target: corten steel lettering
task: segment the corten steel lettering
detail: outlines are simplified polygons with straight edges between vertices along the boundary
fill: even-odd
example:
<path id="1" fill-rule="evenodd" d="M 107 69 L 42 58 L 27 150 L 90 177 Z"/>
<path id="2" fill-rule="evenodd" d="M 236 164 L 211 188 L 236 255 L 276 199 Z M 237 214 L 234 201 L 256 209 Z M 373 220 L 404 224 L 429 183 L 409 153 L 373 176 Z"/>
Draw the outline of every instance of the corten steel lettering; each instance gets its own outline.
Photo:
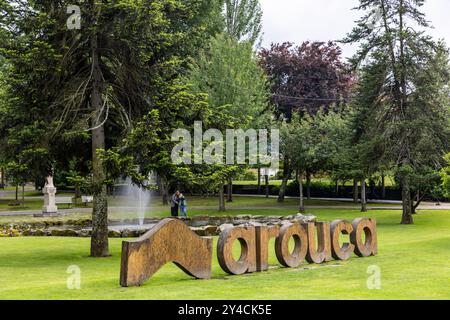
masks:
<path id="1" fill-rule="evenodd" d="M 183 222 L 173 219 L 165 219 L 159 223 L 141 237 L 134 241 L 124 241 L 122 244 L 122 255 L 120 281 L 121 286 L 133 286 L 140 285 L 148 279 L 164 265 L 169 262 L 173 262 L 186 273 L 196 278 L 206 279 L 210 278 L 211 271 L 212 249 L 212 238 L 203 238 L 198 236 L 187 227 Z"/>
<path id="2" fill-rule="evenodd" d="M 263 271 L 267 271 L 269 268 L 268 259 L 269 253 L 269 249 L 268 247 L 270 239 L 278 237 L 280 232 L 280 226 L 270 226 L 272 227 L 264 226 L 255 226 L 256 236 L 256 271 L 260 272 Z"/>
<path id="3" fill-rule="evenodd" d="M 308 248 L 306 256 L 306 260 L 311 263 L 321 264 L 322 262 L 331 261 L 332 259 L 330 244 L 330 224 L 327 222 L 318 222 L 316 223 L 312 223 L 302 224 L 308 236 Z M 316 233 L 317 235 L 317 246 L 316 243 Z"/>
<path id="4" fill-rule="evenodd" d="M 285 225 L 280 229 L 280 234 L 276 240 L 275 247 L 276 255 L 279 262 L 284 266 L 293 268 L 297 267 L 304 262 L 307 253 L 308 247 L 308 238 L 306 232 L 303 228 L 299 223 L 295 223 L 290 225 Z M 294 238 L 295 246 L 292 254 L 289 249 L 289 243 L 291 238 Z"/>
<path id="5" fill-rule="evenodd" d="M 357 218 L 352 223 L 353 229 L 354 229 L 350 236 L 351 243 L 355 246 L 354 250 L 355 254 L 361 257 L 365 257 L 378 254 L 376 224 L 376 219 L 366 218 Z M 362 238 L 363 232 L 365 235 L 365 243 Z"/>
<path id="6" fill-rule="evenodd" d="M 333 259 L 348 260 L 354 251 L 357 256 L 364 257 L 378 254 L 376 226 L 376 220 L 368 218 L 357 218 L 351 223 L 344 220 L 338 220 L 331 222 L 322 222 L 302 224 L 296 223 L 287 224 L 282 226 L 260 226 L 234 227 L 225 229 L 220 235 L 217 245 L 217 255 L 219 264 L 225 272 L 235 275 L 268 270 L 269 243 L 271 238 L 275 238 L 275 250 L 278 261 L 284 266 L 294 268 L 307 261 L 313 263 L 321 263 Z M 188 274 L 197 278 L 210 278 L 212 258 L 212 239 L 199 237 L 188 228 L 183 222 L 173 219 L 165 219 L 136 241 L 124 241 L 122 245 L 122 255 L 120 285 L 125 286 L 139 285 L 148 279 L 166 263 L 173 262 Z M 233 245 L 237 240 L 241 247 L 241 254 L 237 262 L 233 257 Z M 350 243 L 344 243 L 341 247 L 339 240 L 342 234 L 350 236 Z M 289 251 L 289 242 L 294 239 L 295 245 L 293 251 Z"/>
<path id="7" fill-rule="evenodd" d="M 236 227 L 234 228 L 226 228 L 221 234 L 218 241 L 217 249 L 218 261 L 223 270 L 230 274 L 239 275 L 239 274 L 255 272 L 257 270 L 256 255 L 256 236 L 255 227 Z M 238 240 L 241 246 L 241 255 L 238 261 L 235 260 L 232 255 L 233 245 L 236 240 Z"/>
<path id="8" fill-rule="evenodd" d="M 339 241 L 341 234 L 350 235 L 353 231 L 353 227 L 351 223 L 347 221 L 343 220 L 336 220 L 331 223 L 331 241 L 332 255 L 334 259 L 341 260 L 348 260 L 354 251 L 355 247 L 352 243 L 343 243 L 341 248 Z"/>

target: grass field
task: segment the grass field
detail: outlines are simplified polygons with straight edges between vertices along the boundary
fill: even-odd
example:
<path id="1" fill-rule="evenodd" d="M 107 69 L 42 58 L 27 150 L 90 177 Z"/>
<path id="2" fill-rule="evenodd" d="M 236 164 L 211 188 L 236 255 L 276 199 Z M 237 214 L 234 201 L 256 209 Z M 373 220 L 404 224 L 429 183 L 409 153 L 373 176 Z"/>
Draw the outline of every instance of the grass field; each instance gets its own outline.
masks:
<path id="1" fill-rule="evenodd" d="M 98 259 L 88 257 L 90 239 L 41 237 L 0 238 L 0 299 L 450 299 L 450 211 L 421 211 L 415 218 L 416 225 L 406 226 L 399 225 L 400 211 L 373 210 L 365 215 L 377 218 L 378 224 L 379 255 L 367 258 L 354 257 L 345 262 L 334 261 L 321 265 L 303 265 L 295 270 L 280 267 L 273 251 L 273 242 L 270 247 L 270 268 L 268 272 L 234 276 L 227 275 L 220 269 L 214 252 L 212 280 L 193 280 L 172 264 L 166 265 L 151 279 L 142 286 L 133 288 L 120 288 L 119 283 L 120 255 L 121 239 L 110 239 L 111 257 Z M 353 219 L 362 215 L 358 210 L 332 209 L 315 209 L 310 211 L 318 216 L 320 220 L 331 220 L 341 218 Z M 67 268 L 72 265 L 79 266 L 81 271 L 81 290 L 67 290 Z M 366 285 L 368 277 L 367 268 L 372 265 L 380 266 L 381 274 L 381 290 L 369 290 Z M 259 215 L 264 211 L 274 211 L 261 208 Z"/>
<path id="2" fill-rule="evenodd" d="M 286 198 L 283 203 L 278 203 L 276 199 L 272 198 L 241 196 L 235 196 L 232 203 L 226 203 L 227 210 L 224 212 L 218 212 L 218 200 L 214 197 L 202 198 L 204 197 L 188 197 L 188 210 L 189 216 L 204 215 L 237 215 L 241 214 L 264 215 L 281 215 L 294 214 L 298 212 L 298 199 L 292 198 Z M 16 211 L 33 210 L 41 210 L 43 203 L 43 199 L 26 199 L 26 206 L 8 207 L 8 200 L 4 199 L 0 199 L 0 223 L 36 222 L 50 219 L 47 217 L 36 217 L 20 215 L 10 216 Z M 137 204 L 131 204 L 122 197 L 109 197 L 110 212 L 109 215 L 110 219 L 114 219 L 137 218 L 137 208 L 133 209 L 128 212 L 121 210 L 129 205 L 134 206 Z M 341 207 L 359 209 L 361 205 L 350 202 L 319 200 L 313 199 L 304 201 L 307 209 L 311 208 L 328 207 Z M 164 217 L 170 215 L 170 207 L 162 205 L 160 197 L 151 199 L 150 207 L 145 212 L 145 217 Z M 58 217 L 50 218 L 54 220 L 60 220 L 85 219 L 90 218 L 91 214 L 85 210 L 85 205 L 79 204 L 75 207 L 82 210 L 73 209 L 73 213 Z M 368 207 L 373 208 L 385 206 L 390 207 L 401 208 L 398 204 L 370 203 Z M 8 212 L 8 216 L 2 216 L 1 212 Z M 65 205 L 60 208 L 66 209 Z"/>
<path id="3" fill-rule="evenodd" d="M 330 179 L 331 178 L 325 177 L 322 178 L 316 177 L 312 179 L 312 183 L 317 183 L 326 184 L 331 186 L 335 186 L 335 182 Z M 258 183 L 256 178 L 255 180 L 251 180 L 233 181 L 234 186 L 235 185 L 257 185 Z M 395 185 L 395 184 L 394 180 L 390 177 L 386 177 L 385 184 L 386 187 L 391 187 Z M 278 180 L 273 179 L 269 180 L 269 185 L 281 186 L 282 180 Z M 353 186 L 353 181 L 349 180 L 345 181 L 344 185 L 347 186 Z M 263 180 L 262 178 L 261 183 L 264 187 L 265 184 L 264 179 Z M 341 181 L 340 180 L 339 185 L 339 187 L 343 185 Z M 289 180 L 288 183 L 294 182 L 293 181 L 293 180 Z"/>

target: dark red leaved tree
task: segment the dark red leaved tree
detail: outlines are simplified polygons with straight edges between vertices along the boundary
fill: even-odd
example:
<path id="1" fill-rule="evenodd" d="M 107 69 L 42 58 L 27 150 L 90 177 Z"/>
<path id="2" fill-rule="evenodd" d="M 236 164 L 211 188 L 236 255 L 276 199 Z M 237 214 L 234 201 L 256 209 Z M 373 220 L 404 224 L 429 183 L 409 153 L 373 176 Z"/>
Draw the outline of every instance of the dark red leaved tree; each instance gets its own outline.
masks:
<path id="1" fill-rule="evenodd" d="M 347 65 L 342 60 L 342 52 L 339 46 L 332 42 L 325 43 L 321 42 L 305 42 L 298 47 L 289 42 L 279 44 L 272 44 L 270 49 L 262 49 L 259 54 L 261 59 L 261 63 L 267 73 L 272 85 L 273 101 L 278 108 L 279 115 L 283 114 L 289 119 L 293 111 L 306 112 L 313 115 L 322 107 L 328 109 L 334 105 L 339 106 L 348 101 L 353 81 L 353 77 Z"/>

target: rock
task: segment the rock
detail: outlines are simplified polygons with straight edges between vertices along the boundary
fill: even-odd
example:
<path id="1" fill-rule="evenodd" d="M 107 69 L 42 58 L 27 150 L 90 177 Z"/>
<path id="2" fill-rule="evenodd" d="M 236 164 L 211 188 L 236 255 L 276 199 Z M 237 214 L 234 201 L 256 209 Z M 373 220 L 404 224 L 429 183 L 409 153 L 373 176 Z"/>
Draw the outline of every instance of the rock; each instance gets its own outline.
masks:
<path id="1" fill-rule="evenodd" d="M 221 218 L 219 217 L 212 217 L 214 216 L 210 217 L 209 221 L 209 225 L 212 225 L 217 226 L 221 224 Z"/>
<path id="2" fill-rule="evenodd" d="M 92 231 L 88 229 L 83 229 L 79 231 L 79 236 L 82 237 L 90 237 L 92 233 Z"/>
<path id="3" fill-rule="evenodd" d="M 54 229 L 50 231 L 51 236 L 68 237 L 77 237 L 78 235 L 78 234 L 75 230 L 69 229 Z"/>
<path id="4" fill-rule="evenodd" d="M 112 229 L 108 231 L 108 237 L 111 238 L 120 238 L 121 236 L 121 232 L 120 232 L 116 230 Z"/>
<path id="5" fill-rule="evenodd" d="M 227 224 L 223 224 L 219 226 L 219 231 L 222 232 L 225 230 L 225 229 L 234 227 L 234 225 L 233 224 L 225 223 Z"/>
<path id="6" fill-rule="evenodd" d="M 230 223 L 234 220 L 234 217 L 232 216 L 221 216 L 219 220 L 221 221 L 217 224 L 220 226 L 221 224 L 225 224 Z"/>
<path id="7" fill-rule="evenodd" d="M 127 238 L 132 236 L 131 231 L 132 230 L 126 229 L 122 230 L 121 231 L 121 237 L 123 238 Z"/>
<path id="8" fill-rule="evenodd" d="M 209 221 L 210 217 L 208 216 L 194 216 L 190 221 L 190 225 L 194 227 L 196 227 L 205 226 L 209 224 Z"/>
<path id="9" fill-rule="evenodd" d="M 220 230 L 218 226 L 209 225 L 211 226 L 207 226 L 205 229 L 206 236 L 217 236 L 220 232 Z"/>
<path id="10" fill-rule="evenodd" d="M 138 237 L 140 237 L 145 234 L 148 230 L 142 229 L 138 229 L 140 230 L 136 230 L 136 233 Z"/>
<path id="11" fill-rule="evenodd" d="M 211 225 L 207 225 L 209 226 L 199 227 L 191 227 L 190 229 L 198 235 L 201 236 L 215 236 L 219 234 L 219 227 Z"/>
<path id="12" fill-rule="evenodd" d="M 32 236 L 47 236 L 47 232 L 43 231 L 45 230 L 38 229 L 32 232 Z"/>
<path id="13" fill-rule="evenodd" d="M 72 229 L 67 229 L 65 233 L 67 235 L 65 236 L 72 237 L 78 237 L 78 235 L 79 235 L 77 231 Z"/>
<path id="14" fill-rule="evenodd" d="M 235 217 L 239 220 L 248 220 L 252 218 L 252 216 L 250 215 L 238 215 Z"/>
<path id="15" fill-rule="evenodd" d="M 21 234 L 20 233 L 17 229 L 12 228 L 8 230 L 7 231 L 7 235 L 10 237 L 17 237 Z"/>
<path id="16" fill-rule="evenodd" d="M 203 232 L 203 228 L 201 227 L 190 227 L 190 230 L 197 234 L 197 235 L 202 236 Z"/>
<path id="17" fill-rule="evenodd" d="M 121 236 L 123 238 L 128 238 L 139 237 L 140 235 L 139 230 L 135 230 L 125 229 L 123 231 L 122 229 Z"/>
<path id="18" fill-rule="evenodd" d="M 311 216 L 313 215 L 306 216 L 300 213 L 295 216 L 294 217 L 292 220 L 297 222 L 304 223 L 315 222 L 317 218 L 316 216 Z"/>
<path id="19" fill-rule="evenodd" d="M 210 218 L 209 216 L 205 215 L 196 215 L 198 216 L 194 216 L 190 219 L 193 221 L 202 221 L 209 220 Z"/>
<path id="20" fill-rule="evenodd" d="M 249 226 L 263 226 L 263 223 L 255 221 L 250 221 L 246 224 Z"/>

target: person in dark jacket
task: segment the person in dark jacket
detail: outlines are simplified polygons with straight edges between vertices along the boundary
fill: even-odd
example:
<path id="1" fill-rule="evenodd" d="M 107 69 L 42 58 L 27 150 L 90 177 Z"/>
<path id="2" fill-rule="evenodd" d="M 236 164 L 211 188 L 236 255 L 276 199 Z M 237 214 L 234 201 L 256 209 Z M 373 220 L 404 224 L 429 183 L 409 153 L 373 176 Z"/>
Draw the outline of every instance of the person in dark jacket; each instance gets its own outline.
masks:
<path id="1" fill-rule="evenodd" d="M 179 197 L 180 193 L 181 192 L 177 191 L 172 195 L 171 200 L 171 215 L 172 217 L 176 217 L 178 216 L 179 204 Z"/>

